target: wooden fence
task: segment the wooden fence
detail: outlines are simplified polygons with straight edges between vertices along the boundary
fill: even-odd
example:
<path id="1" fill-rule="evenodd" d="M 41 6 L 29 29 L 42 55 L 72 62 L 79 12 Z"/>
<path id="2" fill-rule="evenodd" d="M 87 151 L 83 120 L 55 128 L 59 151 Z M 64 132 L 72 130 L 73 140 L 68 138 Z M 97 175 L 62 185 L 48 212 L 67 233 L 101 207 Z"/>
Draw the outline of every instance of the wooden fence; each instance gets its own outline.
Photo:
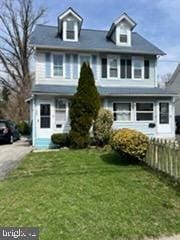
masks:
<path id="1" fill-rule="evenodd" d="M 180 144 L 175 141 L 171 141 L 159 139 L 152 139 L 149 144 L 145 160 L 146 164 L 155 169 L 167 174 L 172 177 L 179 181 L 180 179 Z"/>

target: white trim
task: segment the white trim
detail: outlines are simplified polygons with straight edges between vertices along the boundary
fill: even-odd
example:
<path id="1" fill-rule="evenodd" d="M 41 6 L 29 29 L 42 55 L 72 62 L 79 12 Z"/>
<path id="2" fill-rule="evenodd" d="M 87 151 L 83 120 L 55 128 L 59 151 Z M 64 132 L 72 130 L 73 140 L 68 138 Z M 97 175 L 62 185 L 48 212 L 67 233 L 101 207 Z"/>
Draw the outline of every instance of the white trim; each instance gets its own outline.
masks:
<path id="1" fill-rule="evenodd" d="M 117 80 L 115 79 L 120 79 L 120 57 L 119 57 L 115 55 L 108 55 L 107 58 L 107 77 L 108 79 L 112 79 Z M 117 77 L 111 77 L 110 74 L 110 60 L 113 60 L 111 59 L 116 59 L 117 61 Z M 102 70 L 101 72 L 101 77 L 102 75 Z"/>
<path id="2" fill-rule="evenodd" d="M 73 19 L 69 18 L 63 21 L 63 30 L 62 28 L 63 36 L 63 40 L 66 41 L 73 42 L 77 42 L 78 40 L 78 25 L 77 21 L 76 21 Z M 74 39 L 71 39 L 67 38 L 67 22 L 68 20 L 73 21 L 74 21 Z"/>
<path id="3" fill-rule="evenodd" d="M 144 57 L 132 56 L 132 79 L 135 80 L 141 80 L 139 81 L 144 80 Z M 135 61 L 140 61 L 141 63 L 141 78 L 135 78 L 134 73 L 134 68 L 135 70 L 134 64 L 135 66 Z"/>
<path id="4" fill-rule="evenodd" d="M 133 122 L 133 102 L 129 101 L 130 102 L 124 101 L 113 101 L 112 104 L 112 110 L 113 118 L 113 122 L 118 123 L 122 122 L 124 123 L 128 122 L 126 123 Z M 122 104 L 120 103 L 130 104 L 131 111 L 130 109 L 130 111 L 114 111 L 114 104 L 119 104 L 117 103 Z M 114 120 L 114 113 L 117 112 L 115 113 L 119 113 L 123 112 L 121 113 L 125 112 L 130 113 L 130 120 L 123 120 L 125 121 L 121 120 Z"/>
<path id="5" fill-rule="evenodd" d="M 155 120 L 155 102 L 151 101 L 145 101 L 147 102 L 143 101 L 135 101 L 134 104 L 135 102 L 134 106 L 135 118 L 135 122 L 154 122 Z M 152 103 L 153 105 L 153 111 L 137 111 L 137 106 L 135 106 L 139 103 L 144 103 L 142 104 L 148 103 Z M 137 120 L 137 114 L 138 112 L 143 113 L 152 113 L 153 115 L 153 119 L 151 120 Z"/>
<path id="6" fill-rule="evenodd" d="M 64 18 L 69 14 L 71 14 L 81 22 L 82 22 L 82 18 L 79 18 L 81 17 L 77 15 L 72 9 L 68 9 L 65 13 L 64 11 L 64 14 L 60 15 L 59 18 L 60 20 Z"/>
<path id="7" fill-rule="evenodd" d="M 130 24 L 131 28 L 133 28 L 137 25 L 136 24 L 133 20 L 129 18 L 129 16 L 124 13 L 125 14 L 123 14 L 114 21 L 115 26 L 116 25 L 120 23 L 121 21 L 125 20 Z"/>
<path id="8" fill-rule="evenodd" d="M 51 78 L 58 79 L 65 79 L 65 54 L 63 53 L 51 52 Z M 61 76 L 55 76 L 54 73 L 54 55 L 58 55 L 62 56 L 62 59 L 63 63 L 62 65 L 63 69 L 63 75 Z"/>

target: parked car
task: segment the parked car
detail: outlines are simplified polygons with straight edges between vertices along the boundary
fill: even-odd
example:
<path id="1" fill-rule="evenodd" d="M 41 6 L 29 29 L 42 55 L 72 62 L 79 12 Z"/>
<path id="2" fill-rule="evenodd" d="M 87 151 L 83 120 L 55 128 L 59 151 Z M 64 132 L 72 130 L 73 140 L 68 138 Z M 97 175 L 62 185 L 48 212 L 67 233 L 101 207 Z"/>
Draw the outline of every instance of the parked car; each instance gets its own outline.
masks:
<path id="1" fill-rule="evenodd" d="M 18 129 L 15 123 L 9 120 L 6 120 L 0 119 L 0 142 L 12 144 L 15 141 L 20 139 L 20 134 Z"/>
<path id="2" fill-rule="evenodd" d="M 176 129 L 176 134 L 180 134 L 180 115 L 176 115 L 175 117 Z"/>

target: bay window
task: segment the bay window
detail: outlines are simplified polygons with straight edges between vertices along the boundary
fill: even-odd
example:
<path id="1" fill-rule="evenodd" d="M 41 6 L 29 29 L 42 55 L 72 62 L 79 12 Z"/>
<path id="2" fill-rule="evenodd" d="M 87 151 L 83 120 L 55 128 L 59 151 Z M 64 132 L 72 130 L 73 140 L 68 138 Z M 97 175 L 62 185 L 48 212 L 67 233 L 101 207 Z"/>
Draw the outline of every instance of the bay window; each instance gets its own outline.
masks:
<path id="1" fill-rule="evenodd" d="M 56 54 L 54 55 L 53 56 L 53 70 L 54 76 L 61 76 L 62 78 L 63 74 L 63 55 L 60 55 Z"/>
<path id="2" fill-rule="evenodd" d="M 112 78 L 118 78 L 118 59 L 116 58 L 109 58 L 109 77 Z"/>
<path id="3" fill-rule="evenodd" d="M 55 122 L 56 128 L 61 128 L 63 123 L 66 122 L 67 118 L 66 109 L 66 101 L 62 99 L 58 99 L 58 97 L 55 101 Z"/>
<path id="4" fill-rule="evenodd" d="M 120 103 L 116 102 L 118 103 L 113 103 L 113 111 L 114 121 L 130 121 L 131 119 L 131 103 L 127 103 L 123 102 Z"/>
<path id="5" fill-rule="evenodd" d="M 153 121 L 154 117 L 154 112 L 153 107 L 154 109 L 154 104 L 152 103 L 136 103 L 136 120 L 139 121 Z"/>

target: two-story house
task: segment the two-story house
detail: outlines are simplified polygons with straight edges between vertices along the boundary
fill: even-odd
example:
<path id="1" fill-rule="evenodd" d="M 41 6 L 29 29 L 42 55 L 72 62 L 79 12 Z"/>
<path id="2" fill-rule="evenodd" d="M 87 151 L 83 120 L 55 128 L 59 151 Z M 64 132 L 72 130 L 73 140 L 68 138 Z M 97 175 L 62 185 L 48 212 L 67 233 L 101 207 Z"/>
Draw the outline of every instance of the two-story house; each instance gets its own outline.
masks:
<path id="1" fill-rule="evenodd" d="M 173 138 L 175 130 L 174 117 L 174 98 L 175 94 L 165 89 L 158 88 L 157 79 L 157 59 L 165 53 L 135 32 L 133 30 L 137 24 L 125 13 L 115 20 L 108 31 L 87 29 L 82 28 L 83 19 L 72 8 L 68 8 L 65 12 L 58 16 L 57 26 L 37 25 L 31 39 L 30 45 L 34 47 L 35 53 L 35 82 L 32 90 L 31 109 L 31 113 L 33 129 L 33 146 L 39 148 L 51 146 L 51 134 L 58 133 L 68 132 L 70 128 L 69 109 L 69 104 L 73 95 L 76 91 L 81 66 L 83 62 L 88 62 L 93 70 L 95 81 L 102 100 L 102 107 L 106 108 L 112 111 L 114 119 L 113 128 L 130 128 L 139 130 L 150 136 L 154 137 Z"/>

